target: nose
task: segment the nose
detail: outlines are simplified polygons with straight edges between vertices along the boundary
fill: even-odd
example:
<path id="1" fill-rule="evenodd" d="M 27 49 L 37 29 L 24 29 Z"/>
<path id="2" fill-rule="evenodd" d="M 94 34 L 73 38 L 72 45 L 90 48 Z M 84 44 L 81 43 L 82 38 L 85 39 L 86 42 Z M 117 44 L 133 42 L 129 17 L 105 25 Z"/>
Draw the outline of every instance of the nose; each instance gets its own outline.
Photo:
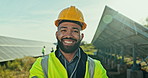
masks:
<path id="1" fill-rule="evenodd" d="M 72 33 L 71 29 L 70 31 L 69 29 L 65 34 L 65 36 L 69 38 L 73 36 Z"/>

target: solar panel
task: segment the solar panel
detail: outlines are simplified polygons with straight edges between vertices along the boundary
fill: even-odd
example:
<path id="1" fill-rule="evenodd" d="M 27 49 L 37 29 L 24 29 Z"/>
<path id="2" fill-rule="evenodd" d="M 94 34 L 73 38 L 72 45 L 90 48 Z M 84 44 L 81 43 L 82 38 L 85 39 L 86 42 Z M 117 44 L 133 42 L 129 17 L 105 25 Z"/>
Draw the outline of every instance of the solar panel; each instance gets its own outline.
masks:
<path id="1" fill-rule="evenodd" d="M 42 55 L 41 51 L 43 46 L 46 46 L 46 50 L 45 54 L 46 54 L 50 53 L 52 46 L 54 49 L 55 45 L 52 43 L 39 41 L 29 40 L 14 38 L 2 36 L 0 36 L 0 62 L 11 60 L 13 60 L 17 58 L 21 58 L 27 56 L 40 56 Z"/>
<path id="2" fill-rule="evenodd" d="M 92 42 L 93 45 L 97 48 L 101 49 L 120 46 L 124 46 L 128 48 L 129 48 L 127 52 L 127 54 L 132 52 L 130 51 L 134 44 L 137 44 L 139 49 L 139 52 L 144 55 L 148 55 L 148 28 L 145 27 L 139 24 L 128 18 L 116 11 L 115 11 L 107 6 L 105 8 L 102 16 L 97 29 L 93 39 Z M 141 46 L 142 45 L 144 46 Z"/>

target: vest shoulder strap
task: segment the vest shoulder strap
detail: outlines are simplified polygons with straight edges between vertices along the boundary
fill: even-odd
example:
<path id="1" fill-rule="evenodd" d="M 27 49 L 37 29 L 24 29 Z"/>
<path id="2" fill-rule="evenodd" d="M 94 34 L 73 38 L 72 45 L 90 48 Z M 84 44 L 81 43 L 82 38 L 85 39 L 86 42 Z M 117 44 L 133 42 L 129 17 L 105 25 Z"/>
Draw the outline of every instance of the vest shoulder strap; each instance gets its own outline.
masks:
<path id="1" fill-rule="evenodd" d="M 48 78 L 48 61 L 49 55 L 45 56 L 44 56 L 41 61 L 41 65 L 44 75 L 45 78 Z"/>
<path id="2" fill-rule="evenodd" d="M 93 59 L 92 58 L 88 56 L 88 65 L 89 69 L 87 70 L 89 70 L 90 78 L 93 78 L 94 74 L 95 67 L 95 63 Z"/>

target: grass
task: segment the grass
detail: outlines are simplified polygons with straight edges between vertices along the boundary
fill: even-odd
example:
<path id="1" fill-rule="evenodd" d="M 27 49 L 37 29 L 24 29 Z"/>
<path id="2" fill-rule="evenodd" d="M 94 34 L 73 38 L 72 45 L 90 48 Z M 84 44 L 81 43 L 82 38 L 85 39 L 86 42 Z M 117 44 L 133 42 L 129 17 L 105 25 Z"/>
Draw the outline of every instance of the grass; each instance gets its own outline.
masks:
<path id="1" fill-rule="evenodd" d="M 0 78 L 29 78 L 29 71 L 32 65 L 36 59 L 32 57 L 26 57 L 19 59 L 15 59 L 14 61 L 10 61 L 4 64 L 5 65 L 0 65 Z"/>

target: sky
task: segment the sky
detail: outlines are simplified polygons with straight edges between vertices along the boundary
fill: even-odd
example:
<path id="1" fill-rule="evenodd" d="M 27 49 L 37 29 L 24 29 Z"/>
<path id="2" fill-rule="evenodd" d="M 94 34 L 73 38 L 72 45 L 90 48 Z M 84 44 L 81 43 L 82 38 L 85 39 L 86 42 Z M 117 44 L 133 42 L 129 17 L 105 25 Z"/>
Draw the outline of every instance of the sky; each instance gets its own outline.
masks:
<path id="1" fill-rule="evenodd" d="M 77 6 L 75 7 L 82 11 L 84 18 L 84 19 L 87 24 L 87 28 L 83 31 L 82 32 L 84 33 L 84 37 L 83 41 L 89 42 L 90 44 L 96 31 L 96 29 L 98 25 L 103 12 L 104 8 L 106 5 L 122 14 L 131 19 L 139 23 L 139 24 L 143 24 L 147 23 L 145 21 L 146 17 L 148 17 L 148 8 L 147 10 L 148 4 L 148 0 L 0 0 L 0 36 L 5 36 L 17 38 L 33 40 L 49 42 L 54 43 L 56 42 L 55 31 L 56 33 L 57 28 L 54 24 L 54 22 L 58 17 L 58 15 L 61 11 L 62 10 L 70 6 Z"/>

